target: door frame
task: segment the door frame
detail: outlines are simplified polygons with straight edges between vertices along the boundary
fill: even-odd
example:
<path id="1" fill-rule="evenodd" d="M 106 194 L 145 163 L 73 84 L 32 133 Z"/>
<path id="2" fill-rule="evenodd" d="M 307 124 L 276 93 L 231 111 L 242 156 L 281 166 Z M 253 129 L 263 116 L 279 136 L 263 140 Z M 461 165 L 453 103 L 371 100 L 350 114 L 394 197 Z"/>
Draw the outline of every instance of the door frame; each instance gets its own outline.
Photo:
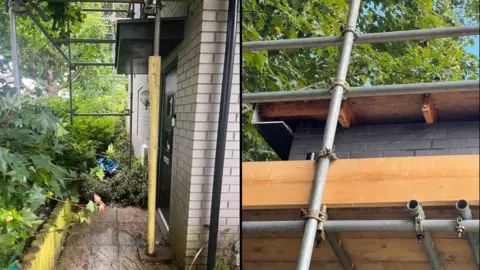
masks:
<path id="1" fill-rule="evenodd" d="M 157 156 L 161 157 L 163 146 L 162 144 L 163 140 L 163 123 L 162 119 L 166 109 L 163 105 L 166 98 L 167 98 L 166 91 L 166 77 L 169 72 L 177 68 L 178 62 L 178 58 L 176 55 L 173 60 L 172 60 L 161 69 L 161 83 L 160 88 L 161 92 L 160 99 L 160 111 L 158 137 L 158 143 Z M 160 157 L 157 161 L 157 177 L 156 204 L 156 208 L 160 218 L 156 220 L 159 223 L 160 227 L 164 234 L 169 232 L 169 225 L 167 221 L 160 208 L 158 199 L 159 195 L 159 177 L 161 174 L 161 163 L 162 161 Z M 172 145 L 172 157 L 173 155 L 173 143 Z M 176 134 L 173 132 L 173 136 Z M 169 195 L 171 197 L 171 191 Z M 171 129 L 174 130 L 174 127 Z"/>

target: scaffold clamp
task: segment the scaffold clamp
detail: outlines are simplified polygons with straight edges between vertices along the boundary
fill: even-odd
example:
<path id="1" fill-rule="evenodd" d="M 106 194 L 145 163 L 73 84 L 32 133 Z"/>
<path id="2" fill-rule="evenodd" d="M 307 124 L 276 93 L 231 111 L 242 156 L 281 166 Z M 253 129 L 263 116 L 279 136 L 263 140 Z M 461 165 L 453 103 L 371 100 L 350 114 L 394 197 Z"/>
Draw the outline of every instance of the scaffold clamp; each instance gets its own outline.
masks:
<path id="1" fill-rule="evenodd" d="M 316 210 L 308 209 L 310 210 L 301 209 L 301 217 L 306 220 L 310 219 L 314 219 L 318 221 L 316 237 L 316 243 L 314 247 L 319 248 L 321 244 L 326 242 L 326 237 L 324 229 L 324 226 L 325 222 L 328 218 L 328 216 L 326 210 L 326 205 L 322 205 L 320 210 Z"/>
<path id="2" fill-rule="evenodd" d="M 343 89 L 343 93 L 350 91 L 350 87 L 348 83 L 344 80 L 335 78 L 330 78 L 328 89 L 329 95 L 332 96 L 333 94 L 333 90 L 335 86 L 341 86 Z M 343 96 L 344 99 L 347 99 L 345 98 L 347 97 Z"/>
<path id="3" fill-rule="evenodd" d="M 327 157 L 331 159 L 329 160 L 338 160 L 338 158 L 335 153 L 334 150 L 335 149 L 330 149 L 326 148 L 316 153 L 315 154 L 315 159 L 317 162 L 320 158 Z"/>
<path id="4" fill-rule="evenodd" d="M 456 224 L 456 231 L 458 234 L 458 236 L 460 239 L 465 231 L 465 227 L 462 224 L 462 218 L 459 216 L 458 215 L 456 222 L 457 226 Z"/>
<path id="5" fill-rule="evenodd" d="M 346 25 L 342 24 L 340 27 L 342 40 L 345 34 L 345 33 L 349 32 L 353 33 L 354 37 L 354 41 L 359 35 L 359 32 L 357 30 L 355 26 Z"/>
<path id="6" fill-rule="evenodd" d="M 419 216 L 415 217 L 415 230 L 417 239 L 419 243 L 422 243 L 423 239 L 425 238 L 423 224 L 423 218 L 421 215 L 417 215 Z"/>

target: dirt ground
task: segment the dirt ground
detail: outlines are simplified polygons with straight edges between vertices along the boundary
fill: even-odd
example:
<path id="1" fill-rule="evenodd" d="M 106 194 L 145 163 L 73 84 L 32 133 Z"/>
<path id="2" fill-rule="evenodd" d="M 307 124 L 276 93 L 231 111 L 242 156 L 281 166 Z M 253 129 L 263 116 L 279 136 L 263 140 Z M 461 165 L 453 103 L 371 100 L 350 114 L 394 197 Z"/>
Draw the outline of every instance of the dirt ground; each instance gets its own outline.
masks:
<path id="1" fill-rule="evenodd" d="M 141 209 L 131 207 L 123 208 L 111 206 L 107 206 L 104 214 L 96 213 L 91 220 L 91 224 L 80 224 L 75 226 L 70 232 L 56 267 L 57 270 L 120 270 L 152 269 L 169 270 L 178 269 L 174 261 L 170 264 L 156 264 L 144 263 L 139 260 L 137 248 L 146 246 L 146 230 L 147 212 Z M 156 244 L 171 253 L 168 244 L 158 228 L 156 229 Z"/>

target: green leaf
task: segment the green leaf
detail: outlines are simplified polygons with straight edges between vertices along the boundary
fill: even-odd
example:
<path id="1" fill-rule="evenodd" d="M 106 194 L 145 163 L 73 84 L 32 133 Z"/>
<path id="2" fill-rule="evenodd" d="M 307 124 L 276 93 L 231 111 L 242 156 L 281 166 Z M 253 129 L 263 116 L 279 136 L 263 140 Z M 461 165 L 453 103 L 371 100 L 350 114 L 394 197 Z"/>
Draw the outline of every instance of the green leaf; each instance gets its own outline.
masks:
<path id="1" fill-rule="evenodd" d="M 30 207 L 32 210 L 36 210 L 39 207 L 44 204 L 46 200 L 45 191 L 41 188 L 35 185 L 32 189 L 28 192 L 27 203 Z"/>
<path id="2" fill-rule="evenodd" d="M 78 196 L 70 196 L 70 198 L 71 202 L 76 203 L 80 202 L 79 201 L 79 200 Z"/>
<path id="3" fill-rule="evenodd" d="M 4 174 L 8 171 L 7 170 L 8 166 L 7 166 L 10 162 L 11 161 L 10 156 L 9 152 L 8 154 L 8 149 L 7 149 L 0 147 L 0 169 L 3 175 Z"/>
<path id="4" fill-rule="evenodd" d="M 86 209 L 91 213 L 95 212 L 96 208 L 95 203 L 92 201 L 88 201 L 90 202 L 86 205 Z"/>
<path id="5" fill-rule="evenodd" d="M 58 123 L 56 123 L 57 127 L 56 137 L 57 135 L 57 137 L 61 137 L 67 134 L 69 133 L 64 129 L 64 128 L 62 124 Z"/>

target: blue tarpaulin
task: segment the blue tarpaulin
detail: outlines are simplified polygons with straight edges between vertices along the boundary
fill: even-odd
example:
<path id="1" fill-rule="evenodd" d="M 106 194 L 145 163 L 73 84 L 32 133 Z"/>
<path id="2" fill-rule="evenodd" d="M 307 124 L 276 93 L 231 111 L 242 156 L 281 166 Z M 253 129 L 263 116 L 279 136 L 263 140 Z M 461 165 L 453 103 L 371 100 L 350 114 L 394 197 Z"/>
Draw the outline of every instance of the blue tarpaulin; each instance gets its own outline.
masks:
<path id="1" fill-rule="evenodd" d="M 97 159 L 96 163 L 99 167 L 101 169 L 105 172 L 110 173 L 108 174 L 113 174 L 119 166 L 119 165 L 112 160 L 104 157 Z"/>

